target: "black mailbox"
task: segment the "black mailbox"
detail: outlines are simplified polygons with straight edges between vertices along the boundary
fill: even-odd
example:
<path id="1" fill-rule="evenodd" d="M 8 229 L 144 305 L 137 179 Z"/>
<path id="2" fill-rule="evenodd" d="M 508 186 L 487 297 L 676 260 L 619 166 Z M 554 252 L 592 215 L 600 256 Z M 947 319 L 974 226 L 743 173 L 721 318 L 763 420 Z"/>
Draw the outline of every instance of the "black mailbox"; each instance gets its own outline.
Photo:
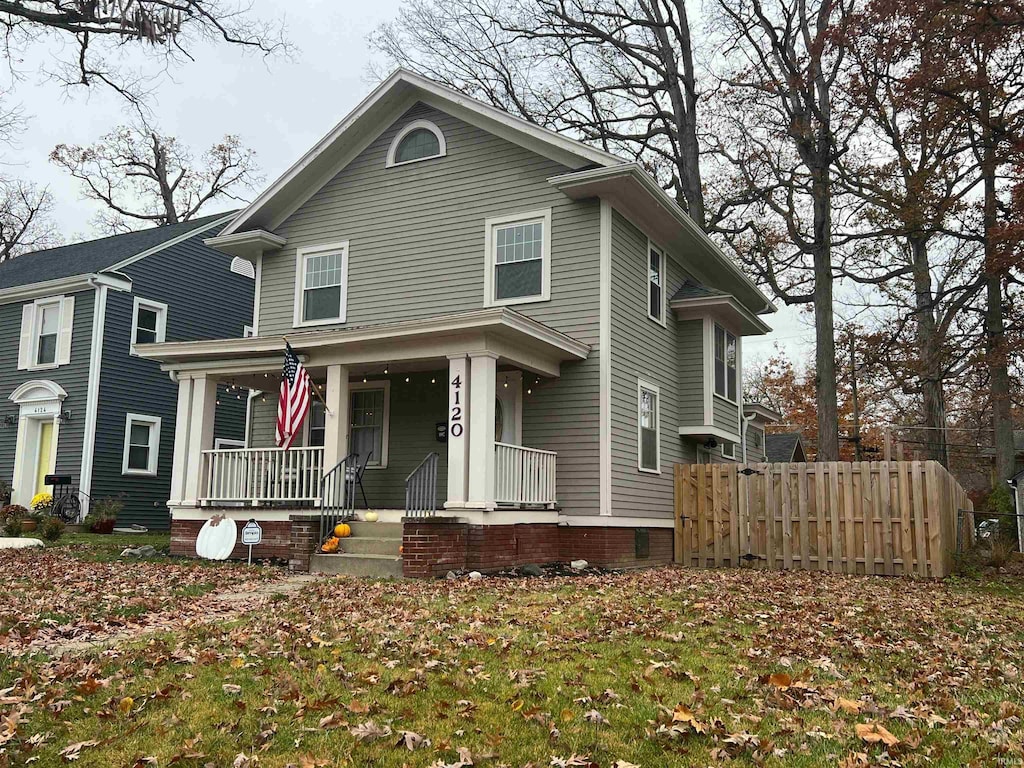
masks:
<path id="1" fill-rule="evenodd" d="M 50 474 L 44 476 L 44 485 L 51 486 L 57 486 L 70 485 L 72 481 L 72 475 L 64 475 Z"/>

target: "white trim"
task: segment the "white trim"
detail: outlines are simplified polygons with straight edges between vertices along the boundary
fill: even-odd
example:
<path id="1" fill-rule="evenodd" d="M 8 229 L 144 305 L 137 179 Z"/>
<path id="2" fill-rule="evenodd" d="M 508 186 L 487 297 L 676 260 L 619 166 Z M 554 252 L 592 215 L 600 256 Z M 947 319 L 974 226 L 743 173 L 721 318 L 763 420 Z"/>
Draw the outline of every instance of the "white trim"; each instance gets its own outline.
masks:
<path id="1" fill-rule="evenodd" d="M 740 304 L 734 297 L 727 295 L 720 296 L 696 297 L 669 301 L 669 307 L 675 312 L 678 319 L 688 319 L 708 315 L 713 315 L 734 322 L 738 321 L 738 335 L 764 335 L 771 332 L 772 328 Z"/>
<path id="2" fill-rule="evenodd" d="M 5 304 L 25 301 L 36 298 L 50 296 L 56 293 L 68 294 L 88 289 L 96 284 L 105 284 L 117 290 L 131 290 L 131 280 L 124 275 L 113 275 L 105 273 L 89 273 L 69 277 L 26 284 L 0 290 L 0 305 Z"/>
<path id="3" fill-rule="evenodd" d="M 674 528 L 674 522 L 672 518 L 648 518 L 632 516 L 622 516 L 572 515 L 558 514 L 558 524 L 570 527 L 598 527 L 602 528 L 633 527 L 660 528 Z"/>
<path id="4" fill-rule="evenodd" d="M 741 441 L 740 435 L 710 424 L 696 425 L 679 426 L 678 431 L 679 435 L 685 437 L 713 437 L 719 440 L 723 440 L 738 443 Z"/>
<path id="5" fill-rule="evenodd" d="M 245 441 L 241 440 L 226 438 L 214 438 L 214 449 L 241 449 L 245 448 Z"/>
<path id="6" fill-rule="evenodd" d="M 263 267 L 263 253 L 261 250 L 256 258 L 256 272 L 254 288 L 253 309 L 251 318 L 252 328 L 252 335 L 257 336 L 259 332 L 259 317 Z"/>
<path id="7" fill-rule="evenodd" d="M 349 253 L 349 241 L 345 240 L 334 243 L 316 245 L 296 249 L 296 263 L 295 296 L 293 320 L 293 328 L 341 324 L 346 323 L 347 307 L 348 273 Z M 308 257 L 325 253 L 341 253 L 341 272 L 339 313 L 336 317 L 311 320 L 303 320 L 304 301 L 306 274 L 305 262 Z"/>
<path id="8" fill-rule="evenodd" d="M 600 200 L 600 229 L 599 252 L 600 269 L 599 288 L 599 508 L 601 516 L 606 517 L 612 514 L 611 384 L 611 274 L 613 213 L 611 204 L 605 199 Z"/>
<path id="9" fill-rule="evenodd" d="M 736 443 L 731 441 L 723 441 L 719 447 L 720 454 L 723 459 L 732 461 L 736 461 Z M 726 453 L 726 448 L 727 444 L 731 449 L 731 455 Z"/>
<path id="10" fill-rule="evenodd" d="M 256 223 L 254 219 L 289 187 L 294 187 L 298 205 L 282 206 L 268 212 L 274 221 L 281 221 L 279 213 L 299 206 L 320 188 L 319 180 L 332 178 L 352 159 L 352 152 L 341 152 L 340 141 L 351 130 L 351 140 L 359 151 L 376 139 L 385 128 L 418 100 L 572 168 L 595 165 L 607 166 L 624 163 L 622 159 L 516 117 L 437 83 L 417 73 L 399 68 L 377 87 L 344 118 L 242 211 L 226 226 L 221 237 L 226 237 Z M 329 164 L 324 172 L 317 169 L 324 163 Z"/>
<path id="11" fill-rule="evenodd" d="M 155 311 L 157 315 L 156 339 L 154 343 L 163 343 L 166 338 L 166 326 L 168 310 L 168 304 L 143 298 L 135 295 L 133 304 L 129 354 L 135 355 L 136 338 L 138 329 L 138 316 L 140 307 Z"/>
<path id="12" fill-rule="evenodd" d="M 39 456 L 39 433 L 41 422 L 53 423 L 53 430 L 48 469 L 51 474 L 56 466 L 57 447 L 59 440 L 59 419 L 67 392 L 58 384 L 49 380 L 32 380 L 19 385 L 8 399 L 20 406 L 12 480 L 13 502 L 27 506 L 35 493 Z M 34 439 L 31 462 L 28 456 L 30 443 Z"/>
<path id="13" fill-rule="evenodd" d="M 660 419 L 661 401 L 660 388 L 656 385 L 642 379 L 637 378 L 637 401 L 636 405 L 638 421 L 637 430 L 637 467 L 640 472 L 652 474 L 661 474 L 660 455 L 660 448 L 661 432 Z M 642 435 L 643 431 L 641 410 L 642 394 L 645 390 L 655 396 L 655 416 L 656 456 L 655 468 L 644 467 L 642 455 Z"/>
<path id="14" fill-rule="evenodd" d="M 82 453 L 79 484 L 82 516 L 87 515 L 89 506 L 97 426 L 96 422 L 97 418 L 104 342 L 106 309 L 108 285 L 96 285 L 95 292 L 90 352 Z"/>
<path id="15" fill-rule="evenodd" d="M 255 265 L 253 261 L 244 257 L 238 256 L 233 256 L 229 267 L 229 271 L 234 274 L 244 277 L 251 280 L 255 280 Z"/>
<path id="16" fill-rule="evenodd" d="M 204 239 L 204 244 L 215 249 L 234 255 L 242 255 L 254 251 L 260 254 L 265 250 L 276 250 L 284 247 L 288 239 L 263 229 L 256 229 L 228 234 L 222 233 L 216 236 Z"/>
<path id="17" fill-rule="evenodd" d="M 738 408 L 739 418 L 742 419 L 742 399 L 739 394 L 742 384 L 740 362 L 740 341 L 741 337 L 717 321 L 713 321 L 712 342 L 712 379 L 711 383 L 713 396 L 718 398 Z M 728 370 L 727 357 L 723 359 L 726 394 L 718 394 L 717 389 L 717 370 L 715 352 L 715 332 L 720 329 L 725 336 L 723 353 L 727 355 L 728 337 L 732 335 L 736 348 L 736 355 L 734 363 L 735 379 L 735 397 L 728 397 Z"/>
<path id="18" fill-rule="evenodd" d="M 551 207 L 532 211 L 489 218 L 485 219 L 485 266 L 484 307 L 496 307 L 550 301 L 551 249 Z M 496 254 L 496 243 L 493 234 L 496 228 L 513 225 L 537 223 L 543 224 L 542 243 L 542 279 L 541 294 L 501 299 L 495 298 Z"/>
<path id="19" fill-rule="evenodd" d="M 160 441 L 161 418 L 142 414 L 126 413 L 125 428 L 123 447 L 122 475 L 131 476 L 142 476 L 155 477 L 158 473 Z M 130 469 L 128 465 L 129 459 L 130 440 L 131 426 L 136 422 L 150 425 L 149 440 L 148 467 L 146 470 Z"/>
<path id="20" fill-rule="evenodd" d="M 714 321 L 706 315 L 702 320 L 703 354 L 703 373 L 702 377 L 703 393 L 703 424 L 712 424 L 714 415 L 713 404 L 714 380 Z"/>
<path id="21" fill-rule="evenodd" d="M 9 395 L 8 399 L 19 406 L 54 400 L 62 402 L 67 396 L 67 392 L 58 383 L 48 380 L 31 380 L 21 384 Z M 27 397 L 34 390 L 42 390 L 43 396 Z"/>
<path id="22" fill-rule="evenodd" d="M 644 268 L 645 280 L 645 301 L 647 317 L 663 327 L 667 327 L 667 290 L 668 286 L 667 273 L 667 259 L 666 250 L 648 237 Z M 654 316 L 650 311 L 650 259 L 651 251 L 658 252 L 660 259 L 659 275 L 661 279 L 661 318 Z"/>
<path id="23" fill-rule="evenodd" d="M 384 410 L 382 427 L 381 450 L 381 456 L 377 457 L 377 463 L 369 463 L 365 469 L 386 469 L 388 465 L 389 451 L 390 418 L 391 402 L 391 379 L 381 379 L 375 380 L 371 379 L 365 382 L 349 382 L 349 423 L 347 427 L 349 436 L 348 443 L 350 450 L 352 445 L 351 429 L 352 397 L 356 391 L 383 389 L 384 393 Z"/>
<path id="24" fill-rule="evenodd" d="M 386 164 L 387 168 L 402 166 L 446 156 L 446 141 L 442 131 L 433 122 L 423 119 L 411 121 L 399 131 L 392 141 L 387 154 Z M 439 149 L 437 154 L 399 162 L 394 159 L 401 143 L 411 132 L 422 129 L 431 132 L 438 141 Z"/>

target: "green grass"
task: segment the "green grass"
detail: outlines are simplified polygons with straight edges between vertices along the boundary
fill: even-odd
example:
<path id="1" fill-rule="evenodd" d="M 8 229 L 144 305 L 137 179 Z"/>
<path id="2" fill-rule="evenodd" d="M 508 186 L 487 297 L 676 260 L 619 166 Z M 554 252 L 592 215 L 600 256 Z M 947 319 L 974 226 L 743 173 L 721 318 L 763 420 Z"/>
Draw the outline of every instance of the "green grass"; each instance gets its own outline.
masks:
<path id="1" fill-rule="evenodd" d="M 82 766 L 130 766 L 152 756 L 159 765 L 230 765 L 239 753 L 258 756 L 260 768 L 284 768 L 312 755 L 330 765 L 413 767 L 456 762 L 458 747 L 470 750 L 476 766 L 545 766 L 576 754 L 606 768 L 620 760 L 644 766 L 713 765 L 731 754 L 737 765 L 794 766 L 835 765 L 857 752 L 909 766 L 991 765 L 1021 744 L 1022 591 L 1000 596 L 962 581 L 951 584 L 813 574 L 663 569 L 586 579 L 384 582 L 340 578 L 316 582 L 298 594 L 272 594 L 258 610 L 229 622 L 214 621 L 142 638 L 99 656 L 59 660 L 38 656 L 0 662 L 0 687 L 34 698 L 6 751 L 14 763 L 32 758 L 39 767 L 64 765 L 59 751 L 73 743 L 96 740 L 76 760 Z M 889 756 L 857 737 L 854 727 L 877 721 L 900 740 Z M 690 708 L 703 730 L 661 734 L 678 704 Z M 360 742 L 352 730 L 370 720 L 393 731 L 388 738 Z M 397 745 L 403 729 L 428 737 L 431 746 L 411 751 Z M 32 747 L 33 734 L 52 734 L 44 745 Z M 585 714 L 595 709 L 608 723 L 589 722 Z M 20 705 L 0 706 L 0 720 Z M 59 712 L 45 702 L 67 702 Z"/>
<path id="2" fill-rule="evenodd" d="M 66 533 L 55 542 L 48 544 L 49 547 L 66 548 L 76 557 L 83 560 L 105 562 L 116 560 L 124 549 L 144 546 L 148 544 L 165 553 L 169 552 L 170 544 L 170 532 L 149 532 L 137 534 L 112 534 Z"/>

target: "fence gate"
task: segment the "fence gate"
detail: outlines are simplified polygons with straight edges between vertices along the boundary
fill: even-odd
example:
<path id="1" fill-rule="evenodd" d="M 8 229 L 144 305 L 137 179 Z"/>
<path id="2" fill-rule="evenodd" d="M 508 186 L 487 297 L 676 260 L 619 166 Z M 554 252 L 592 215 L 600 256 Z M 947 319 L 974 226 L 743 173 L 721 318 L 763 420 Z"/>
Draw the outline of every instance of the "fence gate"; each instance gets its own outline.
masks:
<path id="1" fill-rule="evenodd" d="M 956 542 L 957 509 L 974 510 L 965 492 L 938 462 L 862 462 L 675 465 L 676 562 L 688 566 L 821 570 L 848 573 L 941 577 L 951 573 Z M 973 534 L 973 518 L 965 528 Z"/>

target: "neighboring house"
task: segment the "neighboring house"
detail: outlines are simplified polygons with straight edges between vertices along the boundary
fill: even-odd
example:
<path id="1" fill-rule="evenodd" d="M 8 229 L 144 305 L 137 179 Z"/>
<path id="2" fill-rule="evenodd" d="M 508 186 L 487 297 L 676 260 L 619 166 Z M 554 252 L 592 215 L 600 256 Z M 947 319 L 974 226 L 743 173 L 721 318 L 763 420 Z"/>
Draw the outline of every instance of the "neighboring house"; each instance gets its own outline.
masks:
<path id="1" fill-rule="evenodd" d="M 793 462 L 807 462 L 807 458 L 800 433 L 778 433 L 765 435 L 765 447 L 766 461 L 770 463 Z"/>
<path id="2" fill-rule="evenodd" d="M 44 483 L 46 474 L 70 475 L 86 509 L 90 498 L 122 497 L 125 505 L 120 522 L 165 529 L 169 524 L 167 509 L 177 387 L 156 363 L 136 356 L 135 343 L 241 336 L 251 320 L 253 290 L 252 266 L 203 244 L 202 239 L 218 232 L 227 219 L 223 214 L 179 224 L 104 238 L 23 255 L 0 265 L 0 476 L 12 483 L 12 501 L 26 506 L 37 492 L 53 490 Z M 234 400 L 218 411 L 215 434 L 241 442 L 244 428 L 245 402 Z"/>
<path id="3" fill-rule="evenodd" d="M 434 519 L 404 522 L 404 570 L 407 575 L 443 574 L 451 567 L 490 567 L 582 557 L 592 562 L 623 565 L 669 561 L 672 555 L 674 463 L 697 461 L 704 446 L 741 446 L 742 337 L 770 331 L 759 315 L 775 311 L 768 299 L 694 223 L 642 167 L 508 115 L 413 73 L 399 70 L 208 243 L 256 263 L 255 337 L 161 344 L 140 351 L 179 377 L 178 445 L 170 502 L 176 551 L 187 554 L 203 520 L 219 509 L 264 525 L 266 555 L 290 556 L 303 567 L 315 542 L 321 476 L 342 460 L 360 469 L 368 502 L 392 527 L 411 513 Z M 300 439 L 287 455 L 273 448 L 277 391 L 285 335 L 326 398 L 326 410 L 316 399 Z M 255 397 L 246 451 L 202 453 L 214 448 L 215 386 L 219 383 L 265 391 Z M 420 494 L 407 506 L 407 486 Z"/>

